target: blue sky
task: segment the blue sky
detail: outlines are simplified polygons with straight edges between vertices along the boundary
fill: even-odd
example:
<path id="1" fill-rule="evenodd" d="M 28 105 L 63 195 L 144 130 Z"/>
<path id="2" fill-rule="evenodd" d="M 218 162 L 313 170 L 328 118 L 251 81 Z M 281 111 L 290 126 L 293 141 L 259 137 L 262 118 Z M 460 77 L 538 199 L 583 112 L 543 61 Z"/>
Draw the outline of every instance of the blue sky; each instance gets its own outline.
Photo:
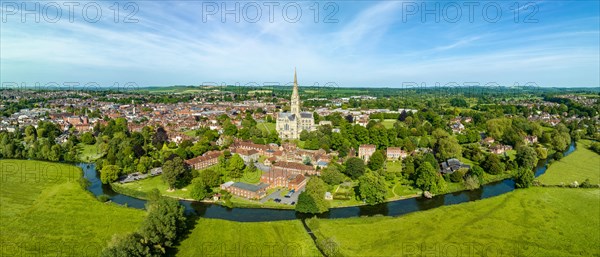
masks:
<path id="1" fill-rule="evenodd" d="M 480 84 L 523 85 L 527 83 L 547 87 L 598 87 L 600 83 L 600 1 L 484 1 L 470 7 L 465 2 L 403 1 L 355 1 L 333 2 L 327 10 L 323 1 L 319 2 L 319 15 L 315 14 L 315 2 L 277 2 L 272 17 L 265 2 L 133 1 L 138 10 L 132 17 L 138 22 L 128 23 L 122 22 L 134 8 L 124 9 L 125 2 L 120 2 L 116 24 L 113 2 L 81 2 L 73 8 L 73 23 L 69 19 L 69 7 L 58 1 L 63 15 L 56 19 L 56 8 L 42 1 L 37 10 L 42 13 L 38 23 L 33 15 L 24 15 L 22 3 L 29 9 L 36 9 L 34 2 L 3 2 L 0 38 L 1 81 L 34 84 L 77 82 L 83 84 L 92 82 L 104 85 L 133 82 L 140 86 L 192 85 L 207 84 L 287 83 L 292 80 L 294 67 L 298 68 L 298 77 L 301 85 L 323 84 L 332 82 L 342 87 L 400 87 L 404 84 L 417 83 L 426 85 L 475 82 Z M 94 19 L 94 8 L 88 8 L 88 17 L 82 14 L 84 4 L 97 4 L 102 13 L 97 22 L 88 22 L 83 18 Z M 222 21 L 222 7 L 234 9 L 237 2 L 239 23 L 231 13 Z M 303 13 L 295 23 L 295 8 L 299 8 Z M 262 16 L 255 19 L 257 5 L 261 8 Z M 283 6 L 287 4 L 288 15 L 284 17 Z M 424 7 L 438 14 L 425 14 Z M 338 10 L 324 22 L 334 8 Z M 496 15 L 496 7 L 500 7 L 500 16 Z"/>

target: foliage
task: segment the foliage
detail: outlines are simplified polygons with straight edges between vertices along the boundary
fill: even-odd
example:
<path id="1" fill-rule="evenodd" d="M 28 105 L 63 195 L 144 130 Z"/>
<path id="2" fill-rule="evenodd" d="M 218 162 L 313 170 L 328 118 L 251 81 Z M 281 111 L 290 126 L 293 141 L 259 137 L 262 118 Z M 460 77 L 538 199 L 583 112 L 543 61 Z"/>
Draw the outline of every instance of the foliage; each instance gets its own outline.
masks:
<path id="1" fill-rule="evenodd" d="M 365 167 L 364 162 L 362 159 L 355 157 L 348 159 L 345 164 L 345 174 L 349 176 L 350 178 L 355 179 L 363 175 L 365 171 Z"/>
<path id="2" fill-rule="evenodd" d="M 536 151 L 532 148 L 527 146 L 522 146 L 518 148 L 517 147 L 517 151 L 515 159 L 520 167 L 524 167 L 529 169 L 533 169 L 536 165 L 538 160 Z"/>
<path id="3" fill-rule="evenodd" d="M 107 165 L 102 168 L 101 173 L 101 180 L 103 184 L 107 184 L 112 182 L 118 179 L 120 171 L 119 167 L 115 165 Z"/>
<path id="4" fill-rule="evenodd" d="M 235 178 L 239 178 L 243 176 L 243 173 L 245 166 L 243 159 L 237 154 L 235 154 L 229 159 L 227 169 L 229 172 L 230 177 Z"/>
<path id="5" fill-rule="evenodd" d="M 461 168 L 456 171 L 450 174 L 450 180 L 453 182 L 463 182 L 464 178 L 468 171 L 469 170 L 465 168 Z"/>
<path id="6" fill-rule="evenodd" d="M 221 174 L 213 169 L 205 169 L 200 172 L 199 176 L 207 187 L 216 187 L 220 185 L 221 183 Z"/>
<path id="7" fill-rule="evenodd" d="M 324 198 L 325 194 L 327 191 L 327 185 L 324 181 L 317 177 L 311 177 L 306 186 L 305 191 L 300 194 L 296 206 L 296 211 L 304 213 L 322 213 L 328 211 L 329 207 L 329 203 Z"/>
<path id="8" fill-rule="evenodd" d="M 480 180 L 477 175 L 468 175 L 464 182 L 465 188 L 469 190 L 473 190 L 479 188 L 480 186 Z"/>
<path id="9" fill-rule="evenodd" d="M 359 178 L 359 191 L 361 199 L 365 200 L 366 204 L 375 204 L 384 202 L 386 197 L 387 191 L 387 186 L 385 180 L 373 172 L 368 172 Z"/>
<path id="10" fill-rule="evenodd" d="M 341 172 L 340 172 L 338 167 L 333 165 L 329 165 L 328 167 L 321 171 L 321 179 L 326 183 L 330 185 L 337 185 L 341 183 L 346 179 L 345 175 Z"/>
<path id="11" fill-rule="evenodd" d="M 369 159 L 368 165 L 369 169 L 373 170 L 374 171 L 378 170 L 382 168 L 385 161 L 385 156 L 382 151 L 375 151 Z"/>
<path id="12" fill-rule="evenodd" d="M 500 161 L 500 160 L 497 155 L 493 154 L 488 154 L 481 166 L 487 173 L 494 175 L 500 174 L 505 171 L 504 166 Z"/>
<path id="13" fill-rule="evenodd" d="M 162 168 L 163 172 L 162 178 L 164 182 L 168 185 L 170 189 L 174 189 L 180 187 L 189 182 L 189 178 L 191 175 L 187 169 L 183 161 L 180 157 L 176 157 L 171 160 L 169 160 L 164 163 Z"/>
<path id="14" fill-rule="evenodd" d="M 141 227 L 139 232 L 144 237 L 148 244 L 157 250 L 163 253 L 165 252 L 165 247 L 172 247 L 176 241 L 177 237 L 186 227 L 184 212 L 184 207 L 175 199 L 159 196 L 158 190 L 155 190 L 151 195 L 146 207 L 148 214 Z"/>
<path id="15" fill-rule="evenodd" d="M 191 197 L 196 200 L 201 200 L 205 199 L 208 195 L 207 187 L 202 178 L 196 178 L 192 180 L 190 194 Z"/>
<path id="16" fill-rule="evenodd" d="M 534 179 L 534 174 L 532 170 L 528 168 L 522 167 L 518 169 L 517 168 L 517 173 L 513 179 L 515 182 L 515 187 L 518 188 L 527 188 L 531 186 Z"/>
<path id="17" fill-rule="evenodd" d="M 419 188 L 425 191 L 429 191 L 433 193 L 437 193 L 442 191 L 445 186 L 445 182 L 435 169 L 427 162 L 426 162 L 419 166 L 419 167 L 416 171 L 416 176 L 415 185 Z"/>

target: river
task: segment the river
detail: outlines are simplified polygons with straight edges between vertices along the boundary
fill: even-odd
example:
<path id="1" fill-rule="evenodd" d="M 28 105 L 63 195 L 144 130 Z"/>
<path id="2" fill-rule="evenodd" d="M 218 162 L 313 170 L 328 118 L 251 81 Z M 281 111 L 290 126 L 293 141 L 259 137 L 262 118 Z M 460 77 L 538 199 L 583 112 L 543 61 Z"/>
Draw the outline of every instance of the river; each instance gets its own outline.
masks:
<path id="1" fill-rule="evenodd" d="M 513 179 L 506 179 L 501 181 L 483 185 L 478 189 L 470 191 L 463 191 L 438 195 L 430 199 L 422 197 L 412 198 L 388 202 L 380 204 L 337 208 L 333 208 L 324 214 L 316 215 L 320 218 L 343 218 L 380 215 L 385 216 L 397 216 L 413 212 L 431 209 L 445 205 L 450 205 L 483 199 L 503 194 L 515 190 Z M 254 222 L 301 219 L 312 216 L 295 212 L 294 210 L 289 210 L 258 208 L 230 208 L 215 204 L 180 200 L 181 205 L 185 206 L 186 213 L 198 215 L 202 217 L 244 222 Z M 103 194 L 110 196 L 112 202 L 134 208 L 143 209 L 147 201 L 114 192 L 109 185 L 103 185 L 99 178 L 99 174 L 96 170 L 94 164 L 83 163 L 78 165 L 83 169 L 85 178 L 92 183 L 87 189 L 96 196 Z M 535 177 L 542 175 L 547 169 L 549 159 L 539 161 L 535 171 Z M 566 156 L 575 150 L 575 142 L 562 154 Z"/>

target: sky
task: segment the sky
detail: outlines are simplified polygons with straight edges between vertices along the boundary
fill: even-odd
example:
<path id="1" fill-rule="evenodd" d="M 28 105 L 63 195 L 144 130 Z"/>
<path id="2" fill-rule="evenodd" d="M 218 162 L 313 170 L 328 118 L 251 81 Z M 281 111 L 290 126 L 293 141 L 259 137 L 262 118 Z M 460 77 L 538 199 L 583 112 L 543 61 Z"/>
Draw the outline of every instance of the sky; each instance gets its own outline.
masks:
<path id="1" fill-rule="evenodd" d="M 76 1 L 60 2 L 2 1 L 2 19 L 0 23 L 0 77 L 3 87 L 15 85 L 91 85 L 112 86 L 132 83 L 138 86 L 204 85 L 268 85 L 287 84 L 292 81 L 295 68 L 300 86 L 331 85 L 342 87 L 402 87 L 416 84 L 425 86 L 478 84 L 483 85 L 561 87 L 600 87 L 600 1 L 471 1 L 467 2 L 437 1 L 296 1 L 263 2 L 241 1 L 159 1 L 147 0 L 130 2 Z"/>

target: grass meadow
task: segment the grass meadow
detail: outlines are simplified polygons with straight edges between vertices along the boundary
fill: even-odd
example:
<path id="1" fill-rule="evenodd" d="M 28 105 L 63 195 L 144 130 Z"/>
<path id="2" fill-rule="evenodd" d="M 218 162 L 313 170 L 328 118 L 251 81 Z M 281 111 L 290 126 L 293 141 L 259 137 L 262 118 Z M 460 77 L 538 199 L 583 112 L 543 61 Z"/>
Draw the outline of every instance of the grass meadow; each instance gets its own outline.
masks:
<path id="1" fill-rule="evenodd" d="M 176 256 L 187 256 L 191 257 L 202 256 L 321 256 L 319 252 L 311 239 L 304 229 L 300 220 L 287 221 L 265 222 L 235 222 L 222 220 L 201 218 L 196 221 L 195 227 L 191 232 L 186 239 L 183 240 L 177 248 L 177 252 Z"/>
<path id="2" fill-rule="evenodd" d="M 590 183 L 595 184 L 600 184 L 600 155 L 588 149 L 588 148 L 592 141 L 586 140 L 580 140 L 578 144 L 577 150 L 562 159 L 551 164 L 546 172 L 537 179 L 542 183 L 549 185 L 558 185 L 562 183 L 568 185 L 576 181 L 580 184 L 586 179 L 590 179 Z"/>
<path id="3" fill-rule="evenodd" d="M 311 219 L 308 224 L 318 237 L 344 256 L 596 256 L 600 255 L 600 229 L 600 204 L 600 189 L 544 188 L 536 187 L 516 191 L 499 196 L 478 201 L 442 207 L 397 217 L 375 217 L 340 219 Z"/>
<path id="4" fill-rule="evenodd" d="M 82 171 L 77 167 L 70 165 L 37 161 L 15 160 L 0 160 L 0 171 L 1 175 L 0 186 L 0 240 L 2 244 L 2 256 L 98 256 L 102 248 L 106 246 L 114 234 L 124 234 L 135 231 L 143 220 L 145 212 L 108 203 L 101 203 L 79 185 L 79 179 L 82 175 Z"/>

